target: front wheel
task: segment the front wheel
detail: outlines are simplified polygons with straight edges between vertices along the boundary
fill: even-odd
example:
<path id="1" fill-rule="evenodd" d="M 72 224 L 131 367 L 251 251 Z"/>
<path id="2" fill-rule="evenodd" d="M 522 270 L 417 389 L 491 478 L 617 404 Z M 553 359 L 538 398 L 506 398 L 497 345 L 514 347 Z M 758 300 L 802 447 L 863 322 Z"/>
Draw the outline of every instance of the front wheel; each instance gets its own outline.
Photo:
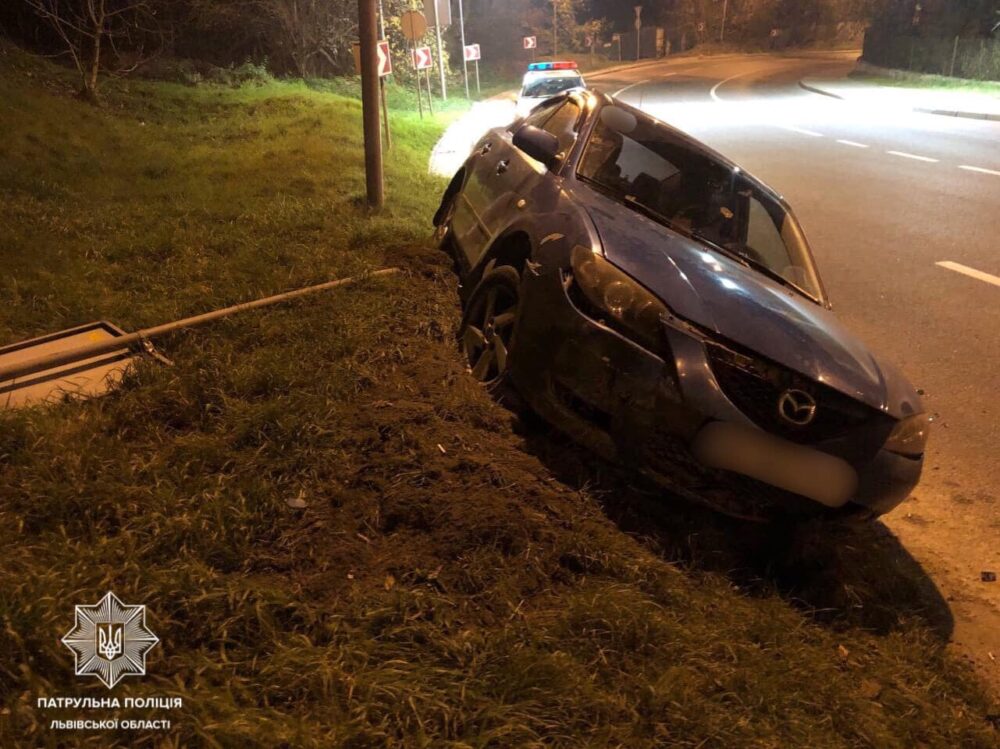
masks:
<path id="1" fill-rule="evenodd" d="M 510 368 L 512 348 L 520 301 L 520 276 L 516 269 L 510 266 L 500 266 L 487 273 L 476 288 L 469 300 L 459 332 L 459 342 L 468 362 L 472 375 L 483 384 L 492 387 L 504 382 Z"/>

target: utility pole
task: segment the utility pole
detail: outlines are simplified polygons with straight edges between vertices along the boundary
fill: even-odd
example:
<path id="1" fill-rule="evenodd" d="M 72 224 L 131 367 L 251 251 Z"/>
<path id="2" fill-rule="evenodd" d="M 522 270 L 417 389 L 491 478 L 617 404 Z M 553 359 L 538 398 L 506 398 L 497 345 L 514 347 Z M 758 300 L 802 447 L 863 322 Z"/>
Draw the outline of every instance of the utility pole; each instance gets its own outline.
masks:
<path id="1" fill-rule="evenodd" d="M 363 124 L 365 151 L 367 202 L 369 207 L 378 209 L 384 205 L 384 192 L 382 146 L 380 132 L 380 81 L 378 57 L 378 35 L 377 4 L 376 0 L 358 0 L 360 48 L 362 82 Z"/>
<path id="2" fill-rule="evenodd" d="M 558 53 L 558 0 L 553 0 L 553 58 L 557 57 Z"/>
<path id="3" fill-rule="evenodd" d="M 727 19 L 728 11 L 728 0 L 723 0 L 723 10 L 721 26 L 720 33 L 720 43 L 724 42 L 725 36 L 725 31 Z"/>
<path id="4" fill-rule="evenodd" d="M 467 100 L 471 98 L 469 83 L 468 62 L 465 58 L 466 37 L 465 34 L 464 17 L 463 0 L 458 0 L 459 13 L 460 17 L 460 28 L 463 53 L 463 62 L 464 80 Z"/>
<path id="5" fill-rule="evenodd" d="M 643 9 L 641 5 L 634 6 L 635 18 L 635 23 L 634 23 L 636 34 L 636 59 L 637 61 L 641 59 L 641 38 L 642 22 L 641 18 Z"/>
<path id="6" fill-rule="evenodd" d="M 442 33 L 441 29 L 440 8 L 439 9 L 440 0 L 431 0 L 433 5 L 434 17 L 434 23 L 436 32 L 437 52 L 439 69 L 442 100 L 447 102 L 447 91 L 445 65 L 443 53 Z"/>

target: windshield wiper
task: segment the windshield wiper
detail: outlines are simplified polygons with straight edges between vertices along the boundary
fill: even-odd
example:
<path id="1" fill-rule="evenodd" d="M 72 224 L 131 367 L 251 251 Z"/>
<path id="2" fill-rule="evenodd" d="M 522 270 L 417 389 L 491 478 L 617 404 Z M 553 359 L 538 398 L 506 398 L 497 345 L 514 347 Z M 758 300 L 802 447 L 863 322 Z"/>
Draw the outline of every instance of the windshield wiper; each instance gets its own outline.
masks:
<path id="1" fill-rule="evenodd" d="M 777 282 L 782 285 L 814 301 L 818 301 L 815 296 L 788 279 L 763 262 L 746 253 L 727 247 L 719 245 L 698 232 L 693 232 L 694 237 L 705 242 L 729 257 Z"/>

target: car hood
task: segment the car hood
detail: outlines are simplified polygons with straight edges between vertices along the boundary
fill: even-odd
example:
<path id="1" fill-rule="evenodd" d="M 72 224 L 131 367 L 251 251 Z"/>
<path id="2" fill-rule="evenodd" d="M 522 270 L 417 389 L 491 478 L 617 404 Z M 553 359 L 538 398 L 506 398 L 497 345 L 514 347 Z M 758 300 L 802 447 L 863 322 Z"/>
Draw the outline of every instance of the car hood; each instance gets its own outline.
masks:
<path id="1" fill-rule="evenodd" d="M 894 368 L 878 362 L 866 345 L 838 322 L 833 313 L 759 273 L 661 225 L 589 189 L 574 190 L 587 209 L 601 239 L 607 258 L 663 300 L 677 315 L 776 362 L 900 419 L 923 410 L 919 398 L 908 381 Z"/>

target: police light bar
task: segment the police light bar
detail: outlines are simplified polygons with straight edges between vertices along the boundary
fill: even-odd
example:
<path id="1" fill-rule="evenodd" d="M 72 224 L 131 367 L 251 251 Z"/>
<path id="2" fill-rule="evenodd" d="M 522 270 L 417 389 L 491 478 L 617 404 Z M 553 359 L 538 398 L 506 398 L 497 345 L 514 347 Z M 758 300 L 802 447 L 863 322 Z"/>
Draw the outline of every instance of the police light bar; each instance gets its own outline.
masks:
<path id="1" fill-rule="evenodd" d="M 557 70 L 574 70 L 578 67 L 576 62 L 572 61 L 560 61 L 558 62 L 546 62 L 530 63 L 528 67 L 528 71 L 535 72 Z"/>

